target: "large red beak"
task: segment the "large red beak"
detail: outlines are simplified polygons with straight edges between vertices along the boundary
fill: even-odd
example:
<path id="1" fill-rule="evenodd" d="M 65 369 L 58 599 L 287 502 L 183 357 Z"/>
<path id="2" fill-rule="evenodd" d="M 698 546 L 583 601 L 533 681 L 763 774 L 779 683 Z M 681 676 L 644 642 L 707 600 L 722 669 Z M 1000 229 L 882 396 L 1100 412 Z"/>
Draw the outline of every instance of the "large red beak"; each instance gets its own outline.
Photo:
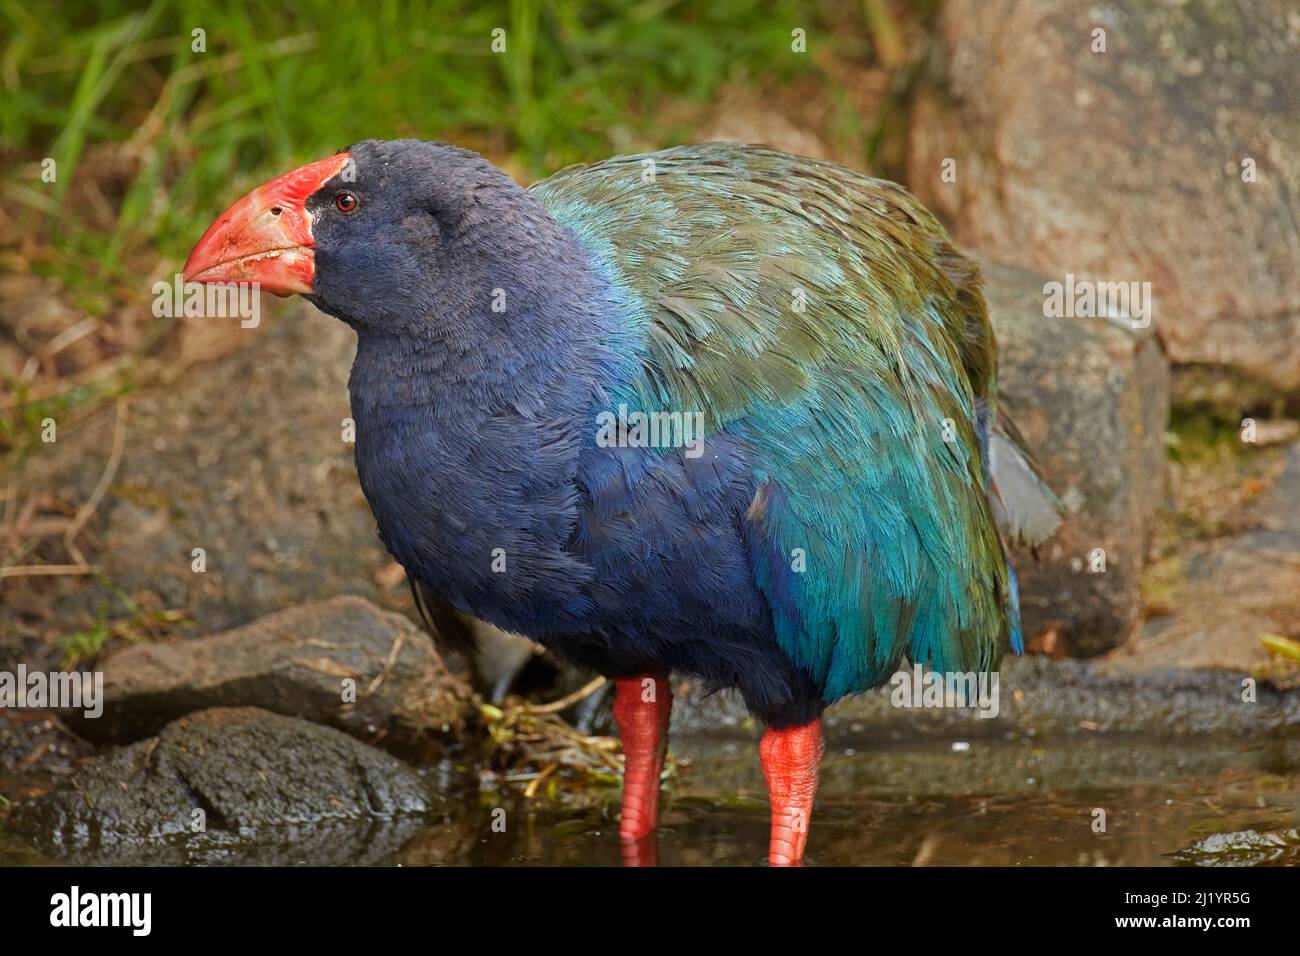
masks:
<path id="1" fill-rule="evenodd" d="M 257 283 L 262 290 L 281 296 L 312 293 L 314 276 L 314 243 L 310 216 L 304 207 L 308 197 L 337 175 L 349 161 L 349 154 L 343 152 L 284 174 L 258 187 L 230 206 L 202 236 L 182 268 L 186 282 L 209 283 Z"/>

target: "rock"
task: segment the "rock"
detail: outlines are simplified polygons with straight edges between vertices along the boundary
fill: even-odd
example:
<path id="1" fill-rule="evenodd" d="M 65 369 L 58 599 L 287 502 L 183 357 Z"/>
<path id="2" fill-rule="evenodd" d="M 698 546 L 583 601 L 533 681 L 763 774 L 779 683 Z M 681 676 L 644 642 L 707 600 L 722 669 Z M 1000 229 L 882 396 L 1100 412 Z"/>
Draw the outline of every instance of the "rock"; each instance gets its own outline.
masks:
<path id="1" fill-rule="evenodd" d="M 1131 0 L 1084 4 L 1067 0 L 949 0 L 942 6 L 940 72 L 917 102 L 910 138 L 908 184 L 949 224 L 957 240 L 995 258 L 1063 280 L 1065 274 L 1152 283 L 1155 327 L 1174 361 L 1231 364 L 1281 389 L 1300 389 L 1300 86 L 1294 71 L 1300 52 L 1300 15 L 1288 0 L 1200 0 L 1170 4 Z M 943 182 L 944 159 L 956 160 L 956 182 Z M 1091 52 L 1097 28 L 1105 30 L 1106 53 Z M 1253 163 L 1255 182 L 1243 182 L 1243 163 Z"/>
<path id="2" fill-rule="evenodd" d="M 1300 827 L 1285 830 L 1260 832 L 1255 830 L 1212 834 L 1173 854 L 1174 859 L 1185 865 L 1208 866 L 1300 866 Z"/>
<path id="3" fill-rule="evenodd" d="M 102 715 L 91 719 L 70 711 L 66 717 L 81 735 L 98 742 L 126 742 L 150 736 L 180 716 L 212 707 L 252 706 L 333 726 L 362 738 L 390 737 L 407 740 L 430 728 L 446 739 L 462 728 L 469 689 L 460 679 L 447 673 L 428 636 L 399 614 L 385 612 L 359 597 L 342 597 L 286 609 L 234 630 L 202 638 L 133 645 L 111 656 L 102 665 L 105 702 Z M 343 703 L 343 680 L 353 679 L 356 704 Z"/>
<path id="4" fill-rule="evenodd" d="M 131 398 L 121 463 L 93 519 L 77 542 L 101 573 L 93 578 L 25 578 L 4 582 L 5 600 L 0 603 L 0 633 L 21 622 L 48 626 L 49 607 L 58 607 L 56 636 L 123 613 L 122 594 L 145 610 L 174 609 L 185 613 L 184 633 L 203 634 L 232 627 L 295 603 L 351 593 L 377 600 L 386 598 L 375 574 L 390 565 L 356 478 L 352 445 L 343 440 L 342 421 L 350 415 L 346 381 L 356 341 L 353 332 L 304 303 L 265 308 L 259 328 L 231 332 L 248 338 L 248 344 L 216 361 L 190 367 L 182 379 Z M 110 455 L 115 417 L 110 407 L 80 425 L 60 426 L 57 443 L 35 447 L 17 478 L 17 488 L 39 489 L 76 507 L 88 501 Z M 403 606 L 409 598 L 400 577 L 392 586 L 393 606 Z M 55 537 L 46 561 L 65 564 L 67 557 Z M 205 571 L 194 571 L 195 548 L 202 548 Z"/>
<path id="5" fill-rule="evenodd" d="M 861 737 L 907 739 L 961 735 L 963 739 L 1003 736 L 1009 732 L 1033 735 L 1123 734 L 1146 740 L 1216 735 L 1226 740 L 1259 739 L 1300 740 L 1300 693 L 1281 691 L 1261 682 L 1254 703 L 1242 699 L 1244 672 L 1171 668 L 1118 674 L 1106 662 L 1052 659 L 1040 656 L 1004 659 L 999 678 L 997 717 L 981 719 L 974 710 L 951 707 L 907 708 L 893 706 L 890 686 L 841 701 L 826 712 L 826 731 L 829 741 Z M 675 735 L 705 734 L 714 737 L 756 740 L 762 730 L 746 712 L 738 695 L 728 692 L 705 696 L 693 682 L 683 681 L 675 686 L 671 731 Z"/>
<path id="6" fill-rule="evenodd" d="M 1147 620 L 1135 644 L 1115 654 L 1109 662 L 1117 672 L 1149 667 L 1253 668 L 1266 663 L 1269 656 L 1260 640 L 1265 634 L 1300 635 L 1300 443 L 1289 447 L 1281 473 L 1269 489 L 1250 502 L 1240 520 L 1250 530 L 1188 545 L 1167 561 L 1174 571 L 1164 585 L 1166 611 Z"/>
<path id="7" fill-rule="evenodd" d="M 999 343 L 999 401 L 1023 432 L 1048 481 L 1067 508 L 1068 515 L 1057 535 L 1039 549 L 1038 559 L 1022 550 L 1013 554 L 1021 589 L 1022 618 L 1026 640 L 1041 650 L 1084 656 L 1099 654 L 1124 642 L 1139 624 L 1142 608 L 1139 578 L 1162 490 L 1165 461 L 1164 430 L 1169 408 L 1169 374 L 1166 360 L 1150 330 L 1135 330 L 1105 319 L 1044 317 L 1044 277 L 1008 267 L 984 263 L 985 290 Z"/>
<path id="8" fill-rule="evenodd" d="M 332 844 L 333 863 L 358 863 L 378 844 L 384 856 L 400 838 L 391 835 L 414 832 L 437 805 L 421 777 L 400 761 L 335 730 L 255 708 L 216 708 L 188 715 L 164 727 L 156 737 L 108 753 L 80 768 L 66 784 L 40 799 L 18 805 L 9 822 L 10 830 L 52 855 L 105 856 L 115 862 L 158 862 L 182 853 L 188 840 L 208 855 L 243 845 L 283 842 L 286 862 L 309 857 L 320 863 L 322 850 Z M 376 839 L 375 826 L 387 827 L 388 838 Z M 273 862 L 264 851 L 257 856 L 259 862 Z M 203 820 L 204 832 L 193 832 L 198 819 Z"/>
<path id="9" fill-rule="evenodd" d="M 4 832 L 4 820 L 7 808 L 19 802 L 48 792 L 56 780 L 68 776 L 79 762 L 93 753 L 94 747 L 68 730 L 64 724 L 47 711 L 0 707 L 0 833 Z M 0 835 L 0 866 L 4 865 L 4 840 Z"/>

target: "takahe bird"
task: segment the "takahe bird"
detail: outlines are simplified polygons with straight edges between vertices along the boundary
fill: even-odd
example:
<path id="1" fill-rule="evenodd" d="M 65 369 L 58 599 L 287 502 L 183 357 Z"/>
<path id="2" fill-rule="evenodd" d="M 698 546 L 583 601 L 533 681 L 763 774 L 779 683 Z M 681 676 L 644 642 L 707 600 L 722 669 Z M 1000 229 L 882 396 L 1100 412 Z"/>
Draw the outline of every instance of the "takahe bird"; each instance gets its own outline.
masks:
<path id="1" fill-rule="evenodd" d="M 570 167 L 526 190 L 475 153 L 438 142 L 369 140 L 268 182 L 231 206 L 202 237 L 183 269 L 190 282 L 254 282 L 277 295 L 299 293 L 358 333 L 350 384 L 358 476 L 388 550 L 408 572 L 426 619 L 462 613 L 534 639 L 568 660 L 611 677 L 626 761 L 620 835 L 633 848 L 654 831 L 671 698 L 669 673 L 693 674 L 711 688 L 736 688 L 766 729 L 758 749 L 771 800 L 770 864 L 801 863 L 822 753 L 821 712 L 842 697 L 883 685 L 905 658 L 943 672 L 988 672 L 1009 645 L 1020 651 L 1017 591 L 1001 535 L 1041 541 L 1057 524 L 1057 502 L 995 410 L 996 350 L 976 266 L 955 249 L 934 217 L 901 187 L 831 164 L 754 146 L 712 143 Z"/>

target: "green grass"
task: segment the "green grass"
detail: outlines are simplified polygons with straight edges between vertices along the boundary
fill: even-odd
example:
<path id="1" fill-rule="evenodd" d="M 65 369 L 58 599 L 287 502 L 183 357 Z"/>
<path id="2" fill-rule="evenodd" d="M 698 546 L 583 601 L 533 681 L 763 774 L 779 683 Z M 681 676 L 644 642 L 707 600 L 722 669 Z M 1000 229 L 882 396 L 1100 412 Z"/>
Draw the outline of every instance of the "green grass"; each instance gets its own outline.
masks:
<path id="1" fill-rule="evenodd" d="M 564 165 L 688 135 L 689 130 L 655 129 L 656 113 L 666 99 L 704 104 L 725 83 L 780 83 L 818 69 L 813 56 L 790 53 L 790 30 L 803 25 L 814 44 L 840 42 L 818 30 L 819 6 L 750 0 L 694 5 L 663 0 L 526 0 L 481 4 L 460 0 L 284 3 L 255 1 L 243 5 L 197 0 L 69 2 L 50 6 L 0 0 L 5 46 L 1 68 L 6 89 L 0 104 L 0 149 L 31 172 L 8 195 L 45 222 L 59 254 L 54 267 L 69 283 L 93 274 L 112 282 L 132 280 L 131 254 L 146 245 L 175 258 L 188 248 L 200 226 L 241 188 L 296 162 L 328 154 L 360 138 L 410 136 L 451 139 L 506 159 L 520 172 L 540 176 Z M 132 161 L 129 181 L 114 184 L 115 222 L 92 228 L 68 214 L 65 204 L 97 146 L 119 143 Z M 41 184 L 37 164 L 47 155 L 57 161 L 58 182 Z M 506 29 L 506 53 L 491 52 L 493 29 Z M 192 30 L 206 30 L 206 52 L 191 51 Z"/>
<path id="2" fill-rule="evenodd" d="M 59 640 L 59 647 L 63 654 L 61 666 L 69 671 L 83 661 L 95 658 L 99 653 L 110 635 L 109 627 L 104 623 L 100 623 L 88 630 L 69 635 Z"/>
<path id="3" fill-rule="evenodd" d="M 23 455 L 42 439 L 46 420 L 51 418 L 56 423 L 65 422 L 77 412 L 129 394 L 135 388 L 127 371 L 122 371 L 117 374 L 96 379 L 87 385 L 71 385 L 52 395 L 41 397 L 30 397 L 28 386 L 19 382 L 14 388 L 16 402 L 8 417 L 0 415 L 0 449 L 17 456 Z"/>
<path id="4" fill-rule="evenodd" d="M 896 25 L 882 20 L 889 4 L 737 0 L 714 4 L 659 0 L 431 0 L 427 2 L 330 0 L 225 2 L 214 0 L 66 0 L 51 5 L 0 0 L 0 158 L 9 173 L 0 184 L 6 215 L 0 218 L 0 268 L 54 277 L 74 310 L 101 317 L 148 312 L 152 282 L 174 273 L 211 218 L 246 190 L 293 165 L 328 155 L 362 138 L 438 138 L 478 150 L 524 179 L 539 178 L 568 164 L 689 141 L 725 87 L 749 90 L 758 101 L 805 77 L 812 77 L 834 105 L 827 115 L 800 119 L 833 140 L 874 150 L 871 117 L 858 117 L 847 90 L 825 68 L 827 57 L 868 65 L 873 58 L 871 32 L 887 38 Z M 144 346 L 137 346 L 120 378 L 64 389 L 45 372 L 34 388 L 0 379 L 0 466 L 33 448 L 42 418 L 85 414 L 132 382 L 131 364 L 168 346 L 174 321 L 150 320 Z M 808 53 L 791 52 L 791 30 L 806 30 Z M 58 179 L 43 183 L 40 164 L 53 158 Z M 505 29 L 506 52 L 492 52 L 493 30 Z M 193 51 L 193 30 L 204 30 L 205 51 Z"/>
<path id="5" fill-rule="evenodd" d="M 110 639 L 130 641 L 154 641 L 173 633 L 175 628 L 188 620 L 184 612 L 173 610 L 156 610 L 141 606 L 117 584 L 102 574 L 96 573 L 93 578 L 98 583 L 103 600 L 92 627 L 60 637 L 56 643 L 63 656 L 60 667 L 70 670 L 85 662 L 96 659 Z"/>

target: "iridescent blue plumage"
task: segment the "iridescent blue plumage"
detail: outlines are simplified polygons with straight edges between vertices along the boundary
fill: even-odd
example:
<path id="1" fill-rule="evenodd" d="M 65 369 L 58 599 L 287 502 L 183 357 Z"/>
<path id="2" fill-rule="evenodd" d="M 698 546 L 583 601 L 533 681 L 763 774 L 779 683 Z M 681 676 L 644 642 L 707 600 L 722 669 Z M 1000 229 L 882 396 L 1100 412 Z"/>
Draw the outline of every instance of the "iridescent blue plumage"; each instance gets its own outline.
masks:
<path id="1" fill-rule="evenodd" d="M 618 159 L 558 175 L 534 188 L 549 212 L 581 238 L 620 300 L 631 304 L 626 322 L 642 336 L 643 350 L 633 380 L 609 383 L 621 396 L 630 385 L 646 409 L 707 413 L 716 433 L 739 443 L 754 492 L 740 525 L 754 581 L 769 605 L 778 645 L 828 701 L 884 682 L 905 655 L 941 670 L 987 670 L 1019 631 L 1013 587 L 987 504 L 987 450 L 977 424 L 976 402 L 992 402 L 992 340 L 973 272 L 948 245 L 936 223 L 897 187 L 818 163 L 751 148 L 710 146 Z M 653 185 L 638 174 L 653 162 Z"/>
<path id="2" fill-rule="evenodd" d="M 352 381 L 359 474 L 388 546 L 433 600 L 533 638 L 611 677 L 677 670 L 741 691 L 753 712 L 777 727 L 805 724 L 830 701 L 883 683 L 905 657 L 945 671 L 987 671 L 1019 637 L 1014 584 L 995 523 L 988 434 L 995 421 L 995 349 L 975 267 L 951 246 L 938 223 L 900 187 L 838 167 L 758 148 L 715 143 L 568 169 L 524 192 L 473 154 L 436 144 L 368 143 L 351 147 L 360 172 L 377 170 L 384 181 L 438 183 L 407 273 L 387 276 L 400 295 L 347 272 L 341 262 L 402 241 L 347 233 L 349 248 L 334 243 L 322 217 L 317 302 L 356 326 L 361 336 Z M 699 416 L 703 451 L 603 441 L 597 422 L 613 411 Z"/>

